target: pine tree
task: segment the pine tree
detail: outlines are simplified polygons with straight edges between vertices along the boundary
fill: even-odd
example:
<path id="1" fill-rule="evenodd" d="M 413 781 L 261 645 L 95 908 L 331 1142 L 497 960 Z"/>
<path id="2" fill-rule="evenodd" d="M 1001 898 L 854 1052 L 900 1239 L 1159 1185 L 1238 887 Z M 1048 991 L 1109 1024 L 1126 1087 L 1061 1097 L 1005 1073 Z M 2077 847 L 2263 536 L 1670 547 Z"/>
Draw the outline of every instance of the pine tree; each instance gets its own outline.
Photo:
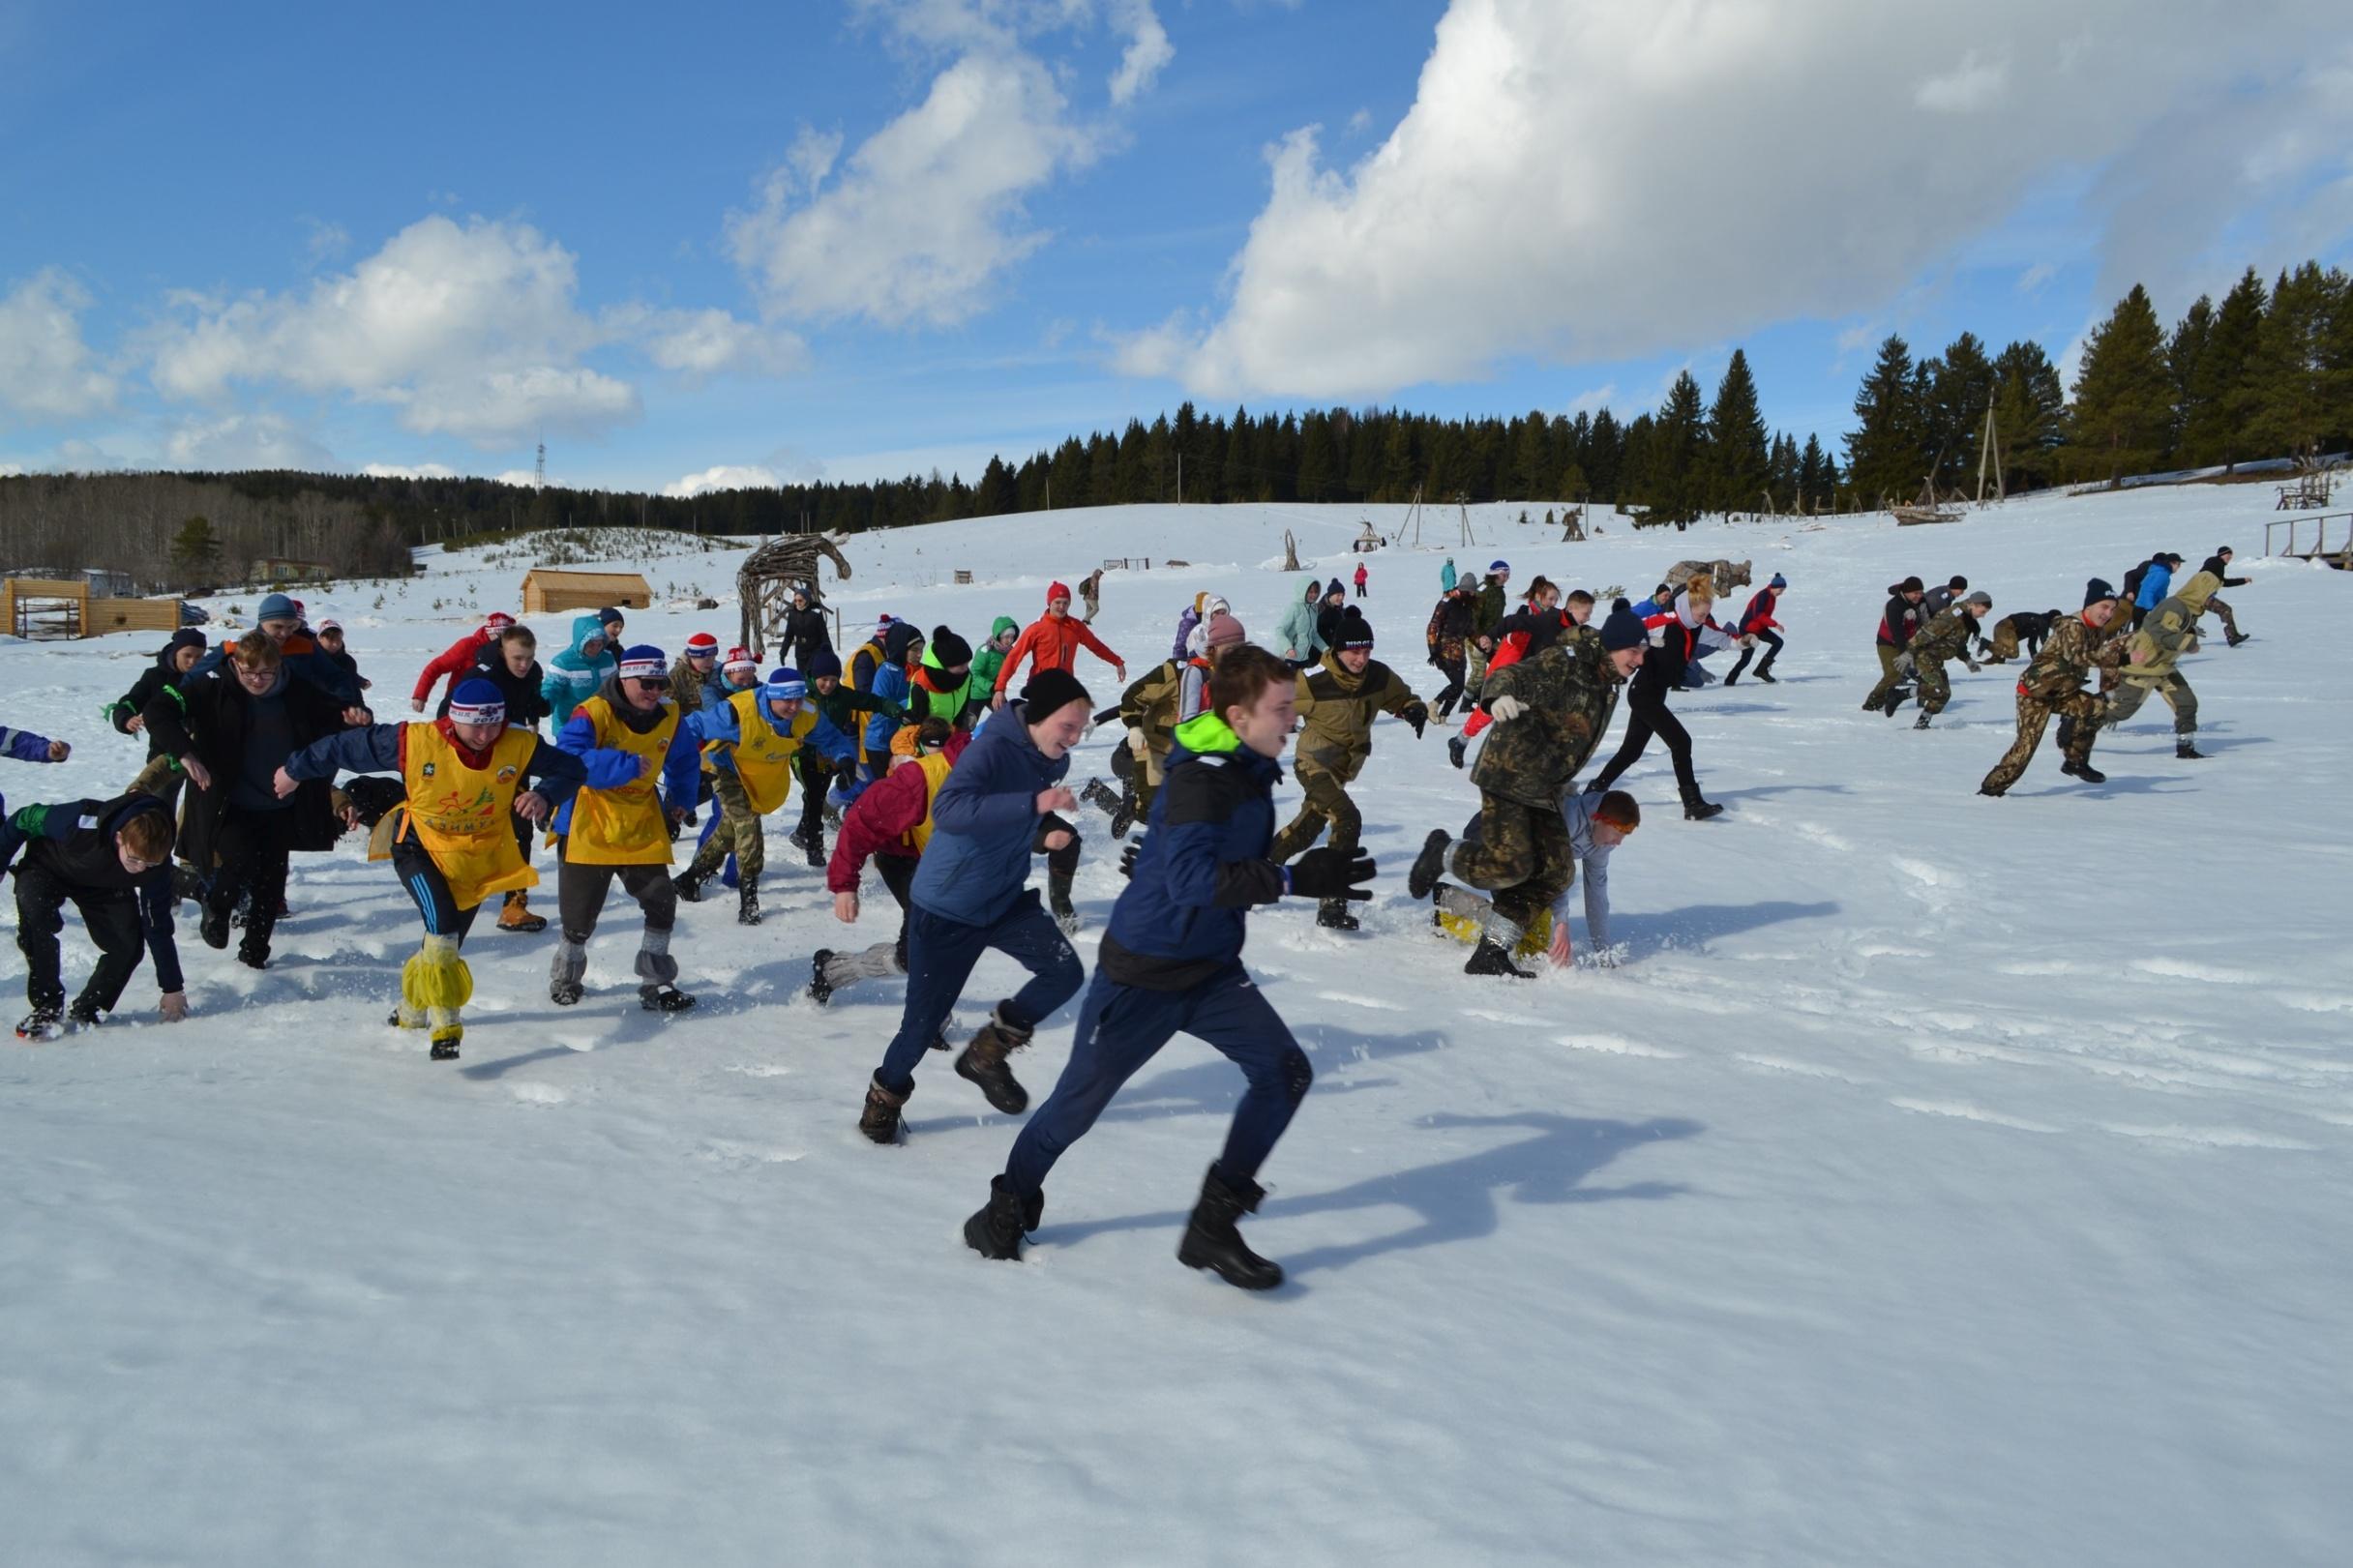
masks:
<path id="1" fill-rule="evenodd" d="M 1996 359 L 1996 449 L 2007 492 L 2015 493 L 2047 486 L 2056 478 L 2059 453 L 2066 437 L 2067 412 L 2064 389 L 2057 371 L 2040 345 L 2028 340 L 2010 342 Z"/>
<path id="2" fill-rule="evenodd" d="M 1835 481 L 1831 461 L 1816 434 L 1810 433 L 1799 459 L 1796 505 L 1801 512 L 1820 511 L 1832 503 Z"/>
<path id="3" fill-rule="evenodd" d="M 2200 386 L 2199 367 L 2210 346 L 2216 312 L 2210 297 L 2201 294 L 2177 324 L 2165 349 L 2173 400 L 2173 417 L 2168 433 L 2167 451 L 2176 464 L 2190 466 L 2182 456 L 2184 436 Z"/>
<path id="4" fill-rule="evenodd" d="M 1678 375 L 1659 413 L 1650 452 L 1650 498 L 1654 513 L 1681 525 L 1697 518 L 1707 506 L 1711 454 L 1702 394 L 1697 382 L 1686 370 Z"/>
<path id="5" fill-rule="evenodd" d="M 1624 428 L 1623 438 L 1620 444 L 1620 463 L 1615 489 L 1615 498 L 1619 503 L 1650 505 L 1656 497 L 1653 488 L 1655 464 L 1653 454 L 1656 439 L 1656 421 L 1650 413 L 1639 414 Z"/>
<path id="6" fill-rule="evenodd" d="M 2247 374 L 2253 396 L 2246 434 L 2249 442 L 2268 455 L 2308 458 L 2317 453 L 2324 435 L 2344 433 L 2342 412 L 2350 368 L 2339 362 L 2340 317 L 2348 311 L 2346 275 L 2339 271 L 2323 273 L 2316 262 L 2308 262 L 2277 281 Z"/>
<path id="7" fill-rule="evenodd" d="M 1581 460 L 1594 498 L 1611 502 L 1623 498 L 1621 487 L 1624 453 L 1625 433 L 1605 405 L 1593 414 L 1584 444 L 1584 455 Z"/>
<path id="8" fill-rule="evenodd" d="M 1380 501 L 1400 502 L 1411 500 L 1417 487 L 1414 446 L 1408 421 L 1391 410 L 1384 416 L 1386 427 L 1382 442 L 1378 488 L 1373 498 Z"/>
<path id="9" fill-rule="evenodd" d="M 1771 475 L 1768 489 L 1776 511 L 1794 506 L 1799 485 L 1801 462 L 1798 447 L 1787 433 L 1777 433 L 1772 445 Z"/>
<path id="10" fill-rule="evenodd" d="M 1771 454 L 1756 387 L 1743 350 L 1736 347 L 1706 420 L 1707 476 L 1704 504 L 1719 512 L 1755 511 L 1771 480 Z"/>
<path id="11" fill-rule="evenodd" d="M 1935 462 L 1935 481 L 1940 490 L 1957 488 L 1976 470 L 1985 414 L 1994 397 L 1998 377 L 1981 340 L 1972 333 L 1962 332 L 1930 366 L 1924 446 Z"/>
<path id="12" fill-rule="evenodd" d="M 1017 495 L 1013 476 L 1000 457 L 992 456 L 975 489 L 973 509 L 975 516 L 997 516 L 1010 513 L 1016 509 Z"/>
<path id="13" fill-rule="evenodd" d="M 2216 311 L 2212 327 L 2189 377 L 2180 441 L 2180 461 L 2189 466 L 2235 463 L 2259 455 L 2247 446 L 2243 432 L 2254 399 L 2247 381 L 2248 368 L 2254 355 L 2270 295 L 2260 276 L 2249 266 Z"/>
<path id="14" fill-rule="evenodd" d="M 1906 342 L 1892 334 L 1882 344 L 1872 370 L 1866 375 L 1853 406 L 1860 428 L 1844 437 L 1848 484 L 1868 507 L 1910 499 L 1918 490 L 1922 471 L 1924 431 L 1915 385 L 1915 370 Z"/>
<path id="15" fill-rule="evenodd" d="M 193 516 L 188 518 L 174 534 L 169 549 L 170 563 L 186 582 L 207 577 L 222 554 L 222 546 L 208 518 L 202 516 Z"/>
<path id="16" fill-rule="evenodd" d="M 2103 471 L 2112 487 L 2128 473 L 2146 470 L 2161 459 L 2172 416 L 2170 377 L 2163 352 L 2163 333 L 2145 288 L 2136 283 L 2087 341 L 2073 395 L 2070 423 L 2083 472 Z"/>

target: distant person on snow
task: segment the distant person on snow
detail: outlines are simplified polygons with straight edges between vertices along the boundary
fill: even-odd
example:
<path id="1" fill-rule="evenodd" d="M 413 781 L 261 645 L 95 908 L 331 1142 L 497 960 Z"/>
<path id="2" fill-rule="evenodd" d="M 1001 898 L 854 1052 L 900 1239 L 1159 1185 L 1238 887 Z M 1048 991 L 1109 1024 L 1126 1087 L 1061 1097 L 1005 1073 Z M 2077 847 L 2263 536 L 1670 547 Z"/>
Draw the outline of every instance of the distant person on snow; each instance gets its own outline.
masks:
<path id="1" fill-rule="evenodd" d="M 1075 672 L 1076 654 L 1083 645 L 1113 666 L 1117 677 L 1123 685 L 1127 678 L 1123 660 L 1094 636 L 1087 627 L 1068 614 L 1072 593 L 1059 581 L 1049 584 L 1046 614 L 1024 631 L 996 676 L 991 698 L 992 708 L 1004 707 L 1006 691 L 1026 660 L 1029 661 L 1031 678 L 1048 671 Z"/>
<path id="2" fill-rule="evenodd" d="M 1458 575 L 1454 560 L 1450 555 L 1443 564 L 1440 575 L 1442 593 L 1452 593 L 1457 586 Z"/>
<path id="3" fill-rule="evenodd" d="M 2022 644 L 2026 656 L 2030 659 L 2039 653 L 2053 625 L 2061 619 L 2065 612 L 2055 608 L 2042 612 L 2019 611 L 2004 617 L 1994 625 L 1987 663 L 2001 665 L 2020 656 Z"/>
<path id="4" fill-rule="evenodd" d="M 1299 596 L 1294 599 L 1277 624 L 1273 639 L 1279 652 L 1296 667 L 1310 667 L 1321 658 L 1325 646 L 1317 629 L 1319 606 L 1324 594 L 1321 580 L 1310 576 L 1303 583 Z"/>
<path id="5" fill-rule="evenodd" d="M 814 604 L 806 586 L 795 586 L 792 595 L 792 607 L 785 617 L 779 636 L 790 645 L 793 666 L 806 671 L 819 650 L 832 651 L 829 619 L 824 610 Z"/>
<path id="6" fill-rule="evenodd" d="M 1778 634 L 1782 627 L 1775 617 L 1779 596 L 1787 590 L 1787 579 L 1777 572 L 1765 587 L 1752 596 L 1744 607 L 1735 628 L 1738 633 L 1752 639 L 1723 682 L 1728 687 L 1736 684 L 1755 655 L 1757 642 L 1766 643 L 1768 650 L 1756 668 L 1755 679 L 1771 685 L 1777 683 L 1772 672 L 1772 666 L 1786 640 Z"/>
<path id="7" fill-rule="evenodd" d="M 1366 564 L 1359 561 L 1354 574 L 1354 580 L 1356 598 L 1361 599 L 1367 597 L 1367 587 L 1369 579 L 1369 572 Z"/>
<path id="8" fill-rule="evenodd" d="M 515 618 L 503 612 L 492 612 L 477 629 L 457 640 L 424 666 L 412 691 L 411 711 L 422 714 L 434 689 L 446 676 L 453 687 L 466 676 L 485 648 L 495 642 L 502 632 L 515 624 Z"/>
<path id="9" fill-rule="evenodd" d="M 1978 637 L 1980 623 L 1993 603 L 1987 592 L 1976 589 L 1929 621 L 1914 637 L 1904 657 L 1909 662 L 1918 681 L 1920 712 L 1914 728 L 1929 729 L 1932 717 L 1942 712 L 1951 700 L 1951 689 L 1945 667 L 1948 661 L 1958 658 L 1975 674 L 1981 668 L 1969 650 Z M 1900 699 L 1891 699 L 1888 710 L 1891 718 L 1900 706 Z"/>
<path id="10" fill-rule="evenodd" d="M 2225 588 L 2250 584 L 2252 578 L 2228 576 L 2228 568 L 2235 552 L 2225 544 L 2204 562 L 2201 570 L 2215 577 L 2219 586 Z M 2226 646 L 2235 647 L 2249 639 L 2239 629 L 2231 606 L 2218 596 L 2209 596 L 2207 608 L 2220 617 L 2225 632 Z"/>
<path id="11" fill-rule="evenodd" d="M 1925 618 L 1921 606 L 1925 596 L 1922 580 L 1915 575 L 1889 588 L 1890 595 L 1874 643 L 1882 674 L 1862 706 L 1864 711 L 1893 711 L 1888 706 L 1891 695 L 1902 681 L 1897 662 Z"/>

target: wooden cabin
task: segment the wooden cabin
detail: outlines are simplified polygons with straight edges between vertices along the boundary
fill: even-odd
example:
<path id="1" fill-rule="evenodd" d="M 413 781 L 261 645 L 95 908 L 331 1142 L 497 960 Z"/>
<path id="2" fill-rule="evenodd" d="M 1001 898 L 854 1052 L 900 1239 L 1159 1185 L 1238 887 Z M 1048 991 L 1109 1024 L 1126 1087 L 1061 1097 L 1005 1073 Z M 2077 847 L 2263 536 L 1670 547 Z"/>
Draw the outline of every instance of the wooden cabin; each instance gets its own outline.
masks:
<path id="1" fill-rule="evenodd" d="M 526 615 L 600 609 L 606 606 L 650 608 L 652 599 L 650 588 L 641 575 L 633 573 L 606 573 L 539 568 L 526 573 L 522 587 L 522 609 Z"/>

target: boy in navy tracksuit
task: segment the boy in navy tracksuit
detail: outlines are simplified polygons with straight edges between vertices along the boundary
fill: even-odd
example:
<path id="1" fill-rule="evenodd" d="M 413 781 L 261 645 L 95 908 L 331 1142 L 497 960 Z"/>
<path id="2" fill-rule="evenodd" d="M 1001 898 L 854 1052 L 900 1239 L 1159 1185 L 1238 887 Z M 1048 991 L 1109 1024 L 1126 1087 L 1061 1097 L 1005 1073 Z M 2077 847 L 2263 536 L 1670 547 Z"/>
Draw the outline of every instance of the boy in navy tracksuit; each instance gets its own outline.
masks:
<path id="1" fill-rule="evenodd" d="M 1028 1109 L 1028 1094 L 1006 1066 L 1006 1053 L 1028 1044 L 1037 1025 L 1078 992 L 1085 973 L 1070 944 L 1028 884 L 1032 852 L 1066 847 L 1073 832 L 1057 814 L 1076 811 L 1076 797 L 1063 784 L 1070 749 L 1082 738 L 1091 714 L 1091 698 L 1068 670 L 1043 670 L 970 743 L 932 799 L 930 835 L 910 888 L 908 914 L 908 982 L 902 1021 L 868 1087 L 859 1129 L 879 1144 L 895 1140 L 902 1108 L 914 1089 L 913 1069 L 931 1047 L 983 953 L 992 947 L 1020 962 L 1032 976 L 1015 996 L 1001 1000 L 954 1064 L 957 1074 L 979 1086 L 993 1108 L 1012 1115 Z"/>
<path id="2" fill-rule="evenodd" d="M 23 847 L 25 860 L 16 873 L 17 940 L 27 962 L 27 992 L 34 1011 L 15 1027 L 20 1039 L 52 1039 L 68 1024 L 90 1027 L 113 1010 L 145 951 L 154 957 L 161 993 L 160 1016 L 169 1022 L 185 1018 L 188 1006 L 175 945 L 169 855 L 175 833 L 169 807 L 156 798 L 134 792 L 114 799 L 30 805 L 0 820 L 0 870 Z M 58 938 L 68 902 L 78 909 L 100 959 L 79 996 L 67 1008 Z"/>
<path id="3" fill-rule="evenodd" d="M 1210 1169 L 1178 1250 L 1179 1260 L 1249 1289 L 1280 1285 L 1282 1268 L 1247 1249 L 1236 1225 L 1264 1196 L 1254 1177 L 1313 1081 L 1309 1061 L 1240 962 L 1248 907 L 1291 896 L 1367 900 L 1375 864 L 1358 849 L 1317 848 L 1286 868 L 1266 858 L 1275 828 L 1270 793 L 1281 773 L 1276 762 L 1295 724 L 1296 673 L 1287 662 L 1253 646 L 1231 649 L 1209 679 L 1209 709 L 1180 726 L 1130 884 L 1117 902 L 1082 1011 L 1069 1062 L 1050 1098 L 1021 1133 L 985 1206 L 965 1227 L 968 1243 L 990 1258 L 1018 1259 L 1023 1233 L 1038 1224 L 1045 1176 L 1068 1146 L 1087 1132 L 1127 1080 L 1177 1032 L 1192 1033 L 1235 1060 L 1249 1080 L 1221 1157 Z"/>

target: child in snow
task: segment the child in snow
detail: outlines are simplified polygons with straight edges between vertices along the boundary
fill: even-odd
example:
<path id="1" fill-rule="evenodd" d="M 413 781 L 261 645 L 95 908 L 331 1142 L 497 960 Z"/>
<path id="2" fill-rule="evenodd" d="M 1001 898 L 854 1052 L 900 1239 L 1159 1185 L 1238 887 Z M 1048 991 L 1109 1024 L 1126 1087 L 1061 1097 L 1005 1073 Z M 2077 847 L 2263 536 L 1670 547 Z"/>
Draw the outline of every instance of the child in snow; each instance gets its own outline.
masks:
<path id="1" fill-rule="evenodd" d="M 175 946 L 169 859 L 174 833 L 169 806 L 136 791 L 109 800 L 30 805 L 0 820 L 0 871 L 24 847 L 23 863 L 16 867 L 17 943 L 28 963 L 26 990 L 32 1012 L 15 1026 L 19 1039 L 52 1039 L 68 1025 L 90 1027 L 114 1009 L 146 950 L 154 957 L 161 994 L 158 1013 L 167 1022 L 187 1016 L 187 999 Z M 59 940 L 66 902 L 77 908 L 100 959 L 79 995 L 67 1009 Z"/>

